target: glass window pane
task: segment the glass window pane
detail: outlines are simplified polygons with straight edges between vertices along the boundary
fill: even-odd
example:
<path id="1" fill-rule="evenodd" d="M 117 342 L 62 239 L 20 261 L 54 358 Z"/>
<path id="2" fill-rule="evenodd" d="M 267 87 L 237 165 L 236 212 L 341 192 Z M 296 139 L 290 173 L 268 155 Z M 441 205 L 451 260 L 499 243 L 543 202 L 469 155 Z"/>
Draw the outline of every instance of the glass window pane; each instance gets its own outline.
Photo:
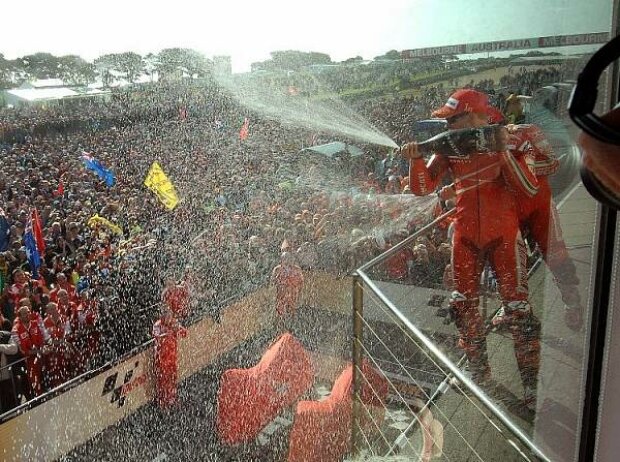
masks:
<path id="1" fill-rule="evenodd" d="M 599 207 L 580 183 L 579 132 L 568 118 L 567 105 L 577 75 L 593 53 L 615 33 L 614 0 L 522 0 L 515 2 L 425 0 L 280 2 L 181 2 L 147 6 L 111 0 L 88 12 L 62 0 L 37 6 L 27 19 L 17 1 L 4 5 L 0 39 L 0 343 L 18 342 L 24 357 L 13 367 L 2 349 L 0 367 L 2 425 L 32 420 L 45 430 L 57 420 L 69 425 L 46 435 L 12 432 L 14 457 L 91 458 L 114 451 L 114 458 L 206 460 L 208 454 L 226 459 L 307 460 L 316 449 L 320 460 L 393 457 L 450 460 L 575 460 L 583 400 Z M 218 427 L 223 377 L 229 368 L 249 380 L 241 387 L 255 432 L 239 445 L 228 442 Z M 313 384 L 293 394 L 294 364 L 304 353 L 275 364 L 271 344 L 290 331 L 308 354 Z M 600 81 L 597 114 L 610 108 L 612 81 L 608 72 Z M 93 398 L 104 387 L 87 427 L 74 410 Z M 185 436 L 203 433 L 205 447 L 188 446 Z M 162 347 L 161 343 L 186 333 L 176 322 L 187 326 L 189 338 Z M 248 429 L 244 416 L 232 416 L 233 428 Z M 23 343 L 25 323 L 40 337 Z M 104 380 L 95 371 L 116 369 Z"/>

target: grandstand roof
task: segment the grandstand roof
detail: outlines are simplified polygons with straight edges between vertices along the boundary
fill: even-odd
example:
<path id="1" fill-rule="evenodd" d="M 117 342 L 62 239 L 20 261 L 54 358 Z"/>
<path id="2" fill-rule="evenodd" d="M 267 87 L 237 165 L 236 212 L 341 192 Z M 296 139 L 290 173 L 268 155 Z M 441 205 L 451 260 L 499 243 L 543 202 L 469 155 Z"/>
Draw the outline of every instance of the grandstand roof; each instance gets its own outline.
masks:
<path id="1" fill-rule="evenodd" d="M 68 88 L 57 88 L 25 89 L 17 89 L 7 90 L 7 93 L 23 100 L 32 102 L 37 101 L 53 100 L 80 95 L 77 92 Z"/>
<path id="2" fill-rule="evenodd" d="M 329 157 L 333 157 L 337 154 L 345 152 L 348 152 L 351 156 L 355 157 L 363 155 L 363 151 L 359 148 L 355 146 L 341 142 L 333 142 L 325 144 L 316 146 L 309 147 L 305 149 L 313 152 L 325 155 Z"/>
<path id="3" fill-rule="evenodd" d="M 106 94 L 111 93 L 109 92 L 111 91 L 98 88 L 78 88 L 74 90 L 80 96 L 90 96 L 95 95 Z"/>
<path id="4" fill-rule="evenodd" d="M 111 93 L 109 91 L 91 88 L 80 88 L 72 89 L 64 87 L 60 88 L 45 88 L 35 89 L 21 88 L 6 90 L 7 103 L 11 104 L 28 102 L 32 103 L 50 101 L 54 101 L 69 98 L 95 96 Z"/>
<path id="5" fill-rule="evenodd" d="M 55 88 L 64 87 L 65 83 L 60 79 L 50 78 L 52 79 L 40 79 L 28 82 L 24 82 L 20 87 L 22 89 L 30 89 Z"/>

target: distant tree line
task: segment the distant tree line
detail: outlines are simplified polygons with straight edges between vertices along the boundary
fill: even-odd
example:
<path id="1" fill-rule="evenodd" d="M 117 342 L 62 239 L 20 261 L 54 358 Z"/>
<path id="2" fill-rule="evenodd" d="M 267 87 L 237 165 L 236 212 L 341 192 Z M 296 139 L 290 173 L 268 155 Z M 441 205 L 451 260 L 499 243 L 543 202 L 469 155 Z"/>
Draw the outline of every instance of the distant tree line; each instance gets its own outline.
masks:
<path id="1" fill-rule="evenodd" d="M 165 80 L 168 76 L 180 73 L 196 78 L 206 78 L 213 73 L 213 62 L 201 53 L 192 49 L 182 48 L 167 48 L 156 54 L 150 53 L 144 56 L 134 52 L 112 53 L 100 56 L 91 63 L 76 55 L 56 56 L 49 53 L 41 52 L 9 60 L 0 53 L 0 88 L 9 88 L 18 86 L 25 81 L 56 78 L 61 79 L 68 85 L 85 85 L 100 79 L 104 86 L 108 86 L 115 80 L 121 78 L 131 82 L 142 75 L 153 76 L 156 72 L 161 80 Z M 291 50 L 273 51 L 269 60 L 253 63 L 252 71 L 260 70 L 272 72 L 287 71 L 302 72 L 313 65 L 327 65 L 331 64 L 354 65 L 365 60 L 360 56 L 353 57 L 338 63 L 333 61 L 328 54 L 317 52 L 306 52 Z M 396 50 L 390 50 L 385 54 L 374 58 L 378 61 L 396 61 L 400 59 L 400 53 Z M 440 64 L 443 59 L 435 57 L 420 61 L 421 67 Z M 344 82 L 344 87 L 349 86 Z"/>
<path id="2" fill-rule="evenodd" d="M 100 79 L 104 85 L 108 85 L 116 78 L 121 77 L 131 82 L 141 75 L 153 75 L 156 71 L 160 77 L 164 79 L 171 74 L 180 72 L 193 77 L 202 78 L 210 75 L 213 69 L 213 62 L 201 53 L 191 49 L 183 48 L 167 48 L 156 54 L 148 54 L 144 56 L 134 52 L 114 53 L 102 55 L 91 63 L 76 55 L 56 56 L 49 53 L 41 52 L 24 56 L 11 60 L 7 59 L 0 52 L 0 88 L 5 89 L 15 87 L 26 81 L 57 78 L 70 85 L 86 85 Z"/>

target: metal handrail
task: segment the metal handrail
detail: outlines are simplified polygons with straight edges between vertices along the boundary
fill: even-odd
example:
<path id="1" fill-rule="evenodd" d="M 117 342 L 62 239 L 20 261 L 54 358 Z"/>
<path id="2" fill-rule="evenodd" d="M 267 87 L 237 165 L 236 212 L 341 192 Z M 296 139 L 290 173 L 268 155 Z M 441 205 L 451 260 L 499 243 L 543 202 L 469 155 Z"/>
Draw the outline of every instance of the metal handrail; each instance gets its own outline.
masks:
<path id="1" fill-rule="evenodd" d="M 421 235 L 432 229 L 440 222 L 451 216 L 457 211 L 453 208 L 415 232 L 402 241 L 361 266 L 354 273 L 354 292 L 360 280 L 387 306 L 418 340 L 428 348 L 430 353 L 434 355 L 440 363 L 444 365 L 450 371 L 446 378 L 446 383 L 453 378 L 457 379 L 497 418 L 527 447 L 538 457 L 545 461 L 549 460 L 525 433 L 519 428 L 488 398 L 486 394 L 462 373 L 459 366 L 464 359 L 464 355 L 456 365 L 425 335 L 406 318 L 379 289 L 365 272 L 369 268 L 384 261 Z M 543 256 L 539 256 L 528 272 L 528 279 L 543 261 Z M 438 388 L 433 395 L 432 399 L 436 399 L 441 393 Z M 362 333 L 356 333 L 354 341 L 362 337 Z M 358 301 L 357 305 L 362 305 L 363 302 Z M 354 321 L 357 316 L 354 311 Z"/>
<path id="2" fill-rule="evenodd" d="M 22 357 L 17 360 L 4 366 L 2 366 L 0 367 L 0 371 L 7 369 L 9 369 L 20 363 L 25 362 L 26 358 L 24 357 Z"/>
<path id="3" fill-rule="evenodd" d="M 456 365 L 419 329 L 389 300 L 362 269 L 358 269 L 356 274 L 364 283 L 378 298 L 399 320 L 418 341 L 427 348 L 430 354 L 434 356 L 439 363 L 444 367 L 470 392 L 514 435 L 534 454 L 543 461 L 550 462 L 547 457 L 522 430 L 513 423 L 490 399 L 477 385 L 464 375 L 460 368 Z"/>
<path id="4" fill-rule="evenodd" d="M 150 347 L 154 340 L 150 339 L 144 343 L 135 347 L 120 357 L 106 363 L 98 367 L 85 372 L 38 396 L 17 406 L 14 408 L 0 415 L 0 424 L 1 424 L 21 414 L 26 411 L 35 407 L 69 390 L 91 378 L 108 370 L 120 363 Z"/>
<path id="5" fill-rule="evenodd" d="M 465 354 L 461 357 L 455 366 L 441 351 L 437 349 L 443 356 L 437 359 L 448 361 L 446 365 L 451 371 L 450 373 L 431 397 L 427 406 L 442 394 L 442 388 L 445 388 L 446 384 L 455 377 L 458 379 L 497 417 L 529 448 L 534 451 L 537 455 L 544 460 L 548 460 L 525 434 L 523 434 L 519 428 L 514 426 L 494 404 L 485 397 L 487 396 L 470 381 L 461 379 L 462 375 L 459 366 L 465 359 Z M 365 273 L 365 270 L 374 265 L 385 260 L 421 234 L 426 232 L 434 227 L 438 223 L 452 215 L 456 209 L 452 209 L 443 214 L 395 246 L 389 249 L 360 267 L 353 275 L 356 280 L 361 279 L 365 282 L 371 282 L 368 285 L 375 294 L 383 301 L 387 299 Z M 528 280 L 544 261 L 543 255 L 539 253 L 535 261 L 528 270 L 527 277 Z M 576 186 L 558 203 L 557 208 L 561 209 L 565 202 L 572 194 L 576 188 Z M 406 319 L 395 306 L 390 303 L 386 303 L 386 306 L 396 313 L 398 312 L 398 317 L 402 319 Z M 419 331 L 420 335 L 424 337 L 428 343 L 433 343 Z M 486 399 L 480 399 L 479 394 L 480 392 Z M 357 304 L 361 306 L 364 302 L 360 301 Z M 360 332 L 359 339 L 363 335 Z M 407 327 L 409 323 L 404 323 Z M 453 372 L 458 370 L 458 374 Z"/>
<path id="6" fill-rule="evenodd" d="M 456 213 L 456 208 L 453 208 L 438 217 L 412 234 L 402 241 L 366 263 L 357 269 L 357 272 L 365 270 L 385 260 L 394 254 L 399 250 L 411 242 L 416 238 L 433 228 L 439 223 L 452 215 Z"/>

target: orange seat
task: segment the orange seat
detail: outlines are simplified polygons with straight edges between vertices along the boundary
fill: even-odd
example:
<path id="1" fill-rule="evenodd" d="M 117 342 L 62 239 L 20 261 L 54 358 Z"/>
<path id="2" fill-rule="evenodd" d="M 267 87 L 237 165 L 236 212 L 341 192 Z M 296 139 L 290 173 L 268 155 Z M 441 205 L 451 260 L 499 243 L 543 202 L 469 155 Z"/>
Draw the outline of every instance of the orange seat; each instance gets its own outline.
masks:
<path id="1" fill-rule="evenodd" d="M 353 368 L 350 364 L 335 381 L 330 396 L 322 401 L 300 401 L 297 406 L 293 427 L 290 434 L 288 462 L 321 462 L 340 461 L 349 450 L 351 438 L 351 423 L 353 380 Z M 371 367 L 364 361 L 361 369 L 366 380 L 362 379 L 360 399 L 370 410 L 379 409 L 378 413 L 373 412 L 373 419 L 382 421 L 383 417 L 383 407 L 388 391 L 388 384 L 386 378 Z M 376 429 L 365 411 L 362 411 L 361 426 L 365 428 L 372 426 L 371 430 Z"/>
<path id="2" fill-rule="evenodd" d="M 265 353 L 257 365 L 248 369 L 231 369 L 224 372 L 221 379 L 218 395 L 217 424 L 218 433 L 222 443 L 233 444 L 250 441 L 255 438 L 264 426 L 274 419 L 284 408 L 292 405 L 300 396 L 312 387 L 314 376 L 314 372 L 310 357 L 299 341 L 287 332 L 281 336 Z"/>

